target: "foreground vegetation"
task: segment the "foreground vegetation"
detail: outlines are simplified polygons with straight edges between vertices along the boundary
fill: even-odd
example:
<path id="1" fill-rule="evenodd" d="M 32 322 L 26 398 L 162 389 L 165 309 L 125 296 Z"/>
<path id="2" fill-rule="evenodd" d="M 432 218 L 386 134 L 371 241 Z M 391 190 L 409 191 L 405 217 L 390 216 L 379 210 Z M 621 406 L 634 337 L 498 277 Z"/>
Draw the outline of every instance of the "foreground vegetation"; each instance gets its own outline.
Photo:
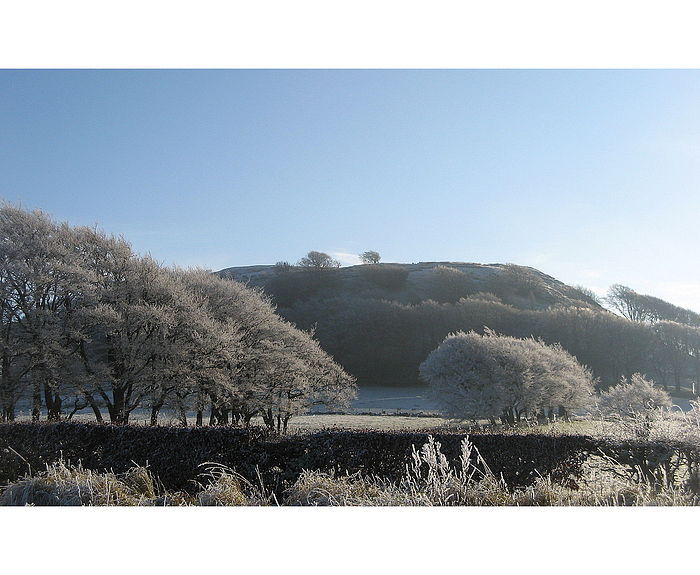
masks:
<path id="1" fill-rule="evenodd" d="M 218 429 L 135 428 L 72 424 L 26 425 L 24 430 L 45 428 L 47 445 L 58 446 L 56 453 L 81 453 L 66 438 L 82 437 L 86 453 L 114 454 L 121 444 L 126 451 L 123 458 L 90 460 L 90 469 L 79 462 L 71 464 L 62 455 L 45 464 L 44 472 L 35 467 L 0 490 L 0 505 L 77 506 L 563 506 L 696 506 L 700 501 L 700 408 L 696 403 L 689 413 L 657 408 L 622 416 L 531 426 L 499 427 L 491 432 L 454 421 L 445 425 L 445 432 L 417 433 L 332 431 L 275 438 L 263 433 L 251 437 L 248 431 Z M 165 467 L 133 462 L 119 471 L 99 472 L 95 469 L 120 468 L 119 462 L 133 455 L 136 461 L 149 461 L 149 455 L 169 460 Z M 20 445 L 17 434 L 5 433 L 0 443 L 6 445 L 4 458 L 21 457 L 9 444 Z M 134 449 L 137 444 L 152 445 L 142 452 Z M 212 455 L 218 462 L 201 460 Z M 106 441 L 107 435 L 124 439 Z"/>
<path id="2" fill-rule="evenodd" d="M 468 438 L 462 440 L 458 467 L 451 467 L 441 449 L 441 444 L 430 437 L 420 449 L 414 449 L 404 475 L 397 484 L 379 477 L 365 477 L 359 474 L 340 476 L 325 472 L 305 470 L 280 500 L 261 481 L 256 485 L 227 467 L 211 464 L 206 466 L 195 494 L 180 491 L 170 492 L 159 487 L 158 481 L 145 466 L 135 466 L 123 474 L 97 473 L 60 461 L 47 466 L 46 471 L 11 484 L 0 495 L 0 505 L 87 506 L 435 506 L 473 505 L 478 506 L 682 506 L 699 504 L 698 492 L 685 486 L 666 485 L 661 487 L 643 479 L 635 481 L 628 477 L 623 479 L 620 469 L 601 459 L 589 465 L 585 476 L 576 488 L 561 486 L 548 477 L 541 477 L 529 486 L 512 490 L 493 473 Z"/>

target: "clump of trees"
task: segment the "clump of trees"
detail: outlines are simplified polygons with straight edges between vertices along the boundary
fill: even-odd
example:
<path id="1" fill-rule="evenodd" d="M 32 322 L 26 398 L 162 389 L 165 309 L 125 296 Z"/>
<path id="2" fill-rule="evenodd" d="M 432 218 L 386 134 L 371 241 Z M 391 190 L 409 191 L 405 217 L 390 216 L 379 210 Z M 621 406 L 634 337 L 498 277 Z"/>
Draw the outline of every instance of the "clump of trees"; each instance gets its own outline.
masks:
<path id="1" fill-rule="evenodd" d="M 549 346 L 533 338 L 521 339 L 499 335 L 489 329 L 482 335 L 475 332 L 450 334 L 428 357 L 419 367 L 420 377 L 431 386 L 432 395 L 449 416 L 465 419 L 489 418 L 494 422 L 498 416 L 503 423 L 511 424 L 524 418 L 539 415 L 553 417 L 555 410 L 564 418 L 572 410 L 586 406 L 593 393 L 594 382 L 591 372 L 560 346 Z"/>
<path id="2" fill-rule="evenodd" d="M 317 272 L 320 270 L 339 268 L 341 264 L 326 253 L 317 251 L 310 251 L 308 254 L 300 259 L 297 265 L 302 268 L 313 272 Z"/>
<path id="3" fill-rule="evenodd" d="M 19 402 L 30 400 L 35 421 L 45 408 L 51 421 L 90 408 L 100 423 L 107 413 L 113 424 L 126 424 L 135 408 L 148 408 L 154 425 L 163 406 L 174 408 L 185 426 L 188 413 L 197 413 L 197 423 L 202 425 L 204 409 L 210 409 L 210 423 L 249 422 L 254 415 L 261 415 L 268 427 L 284 431 L 291 417 L 318 403 L 346 407 L 354 394 L 354 380 L 322 350 L 310 333 L 300 331 L 277 315 L 268 297 L 237 282 L 224 280 L 202 269 L 165 268 L 150 257 L 135 254 L 125 239 L 107 235 L 100 230 L 57 223 L 45 214 L 4 203 L 0 208 L 0 420 L 13 421 Z"/>
<path id="4" fill-rule="evenodd" d="M 670 321 L 700 328 L 700 314 L 695 312 L 669 303 L 656 297 L 638 293 L 625 285 L 615 284 L 610 287 L 605 301 L 616 311 L 629 320 L 653 324 L 659 321 Z"/>

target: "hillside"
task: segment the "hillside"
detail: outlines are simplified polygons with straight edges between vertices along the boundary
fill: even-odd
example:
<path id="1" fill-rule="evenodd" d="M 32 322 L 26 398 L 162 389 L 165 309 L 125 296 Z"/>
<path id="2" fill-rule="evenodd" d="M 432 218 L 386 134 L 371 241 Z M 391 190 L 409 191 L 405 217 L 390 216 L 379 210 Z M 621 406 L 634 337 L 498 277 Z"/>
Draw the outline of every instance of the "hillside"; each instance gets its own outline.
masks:
<path id="1" fill-rule="evenodd" d="M 473 330 L 482 334 L 486 328 L 517 338 L 537 337 L 549 344 L 559 344 L 593 372 L 602 390 L 640 372 L 681 397 L 688 394 L 700 377 L 700 330 L 695 313 L 618 285 L 620 316 L 603 308 L 581 288 L 572 287 L 536 269 L 512 264 L 487 264 L 452 262 L 424 262 L 413 264 L 374 264 L 335 268 L 310 269 L 293 266 L 254 266 L 223 269 L 218 274 L 263 289 L 273 300 L 280 315 L 303 330 L 312 331 L 322 347 L 364 386 L 421 386 L 417 368 L 449 333 Z"/>
<path id="2" fill-rule="evenodd" d="M 323 299 L 331 297 L 371 299 L 384 299 L 412 305 L 429 300 L 445 303 L 455 303 L 461 298 L 480 293 L 491 293 L 503 302 L 521 309 L 545 309 L 555 305 L 589 305 L 600 308 L 598 304 L 579 290 L 533 268 L 511 264 L 487 264 L 456 262 L 421 262 L 410 264 L 369 264 L 322 270 L 304 270 L 297 267 L 282 271 L 271 265 L 232 267 L 217 271 L 220 276 L 265 289 L 279 307 L 291 307 L 295 302 L 307 300 L 313 297 Z"/>

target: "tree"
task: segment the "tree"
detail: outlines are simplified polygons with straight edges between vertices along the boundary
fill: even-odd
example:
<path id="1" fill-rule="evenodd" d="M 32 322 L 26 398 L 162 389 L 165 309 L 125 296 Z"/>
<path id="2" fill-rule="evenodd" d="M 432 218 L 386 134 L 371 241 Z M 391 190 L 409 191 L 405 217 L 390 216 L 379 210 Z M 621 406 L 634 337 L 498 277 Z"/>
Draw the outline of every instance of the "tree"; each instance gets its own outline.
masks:
<path id="1" fill-rule="evenodd" d="M 300 331 L 287 322 L 280 322 L 275 328 L 277 337 L 270 346 L 264 367 L 265 385 L 259 386 L 256 400 L 265 423 L 269 429 L 284 433 L 292 416 L 307 412 L 312 405 L 324 405 L 346 410 L 355 395 L 355 379 L 349 375 L 324 352 L 310 334 Z"/>
<path id="2" fill-rule="evenodd" d="M 306 284 L 304 291 L 306 296 L 316 296 L 319 290 L 323 288 L 328 288 L 332 286 L 336 278 L 335 272 L 342 264 L 325 253 L 316 251 L 310 251 L 306 256 L 300 259 L 297 265 L 304 273 Z"/>
<path id="3" fill-rule="evenodd" d="M 670 321 L 700 327 L 700 315 L 690 310 L 676 306 L 653 296 L 638 293 L 626 286 L 615 284 L 609 288 L 608 294 L 605 300 L 611 307 L 629 320 L 653 324 L 658 321 Z"/>
<path id="4" fill-rule="evenodd" d="M 324 252 L 310 251 L 306 256 L 300 259 L 297 265 L 308 270 L 319 270 L 339 268 L 340 267 L 340 263 Z"/>
<path id="5" fill-rule="evenodd" d="M 379 253 L 375 251 L 367 251 L 359 255 L 360 259 L 363 264 L 378 264 L 381 258 Z"/>
<path id="6" fill-rule="evenodd" d="M 139 257 L 123 249 L 118 256 L 113 252 L 111 258 L 104 259 L 98 264 L 103 280 L 90 319 L 90 345 L 82 346 L 81 355 L 85 371 L 91 380 L 83 392 L 94 403 L 100 402 L 107 407 L 112 423 L 127 424 L 132 411 L 149 403 L 155 406 L 154 400 L 166 390 L 172 391 L 174 385 L 181 393 L 188 381 L 185 372 L 186 360 L 190 355 L 187 345 L 194 345 L 202 331 L 197 318 L 198 305 L 174 274 L 170 273 L 149 257 Z"/>
<path id="7" fill-rule="evenodd" d="M 675 385 L 675 391 L 680 394 L 682 382 L 688 371 L 691 361 L 692 342 L 697 338 L 698 329 L 684 324 L 665 320 L 656 322 L 651 329 L 658 339 L 652 358 L 655 362 L 657 369 L 662 376 L 662 384 L 666 382 L 666 377 L 671 376 Z"/>
<path id="8" fill-rule="evenodd" d="M 645 379 L 641 374 L 635 373 L 630 379 L 622 377 L 619 384 L 600 394 L 598 401 L 598 407 L 603 415 L 625 418 L 636 418 L 641 414 L 661 408 L 670 408 L 672 404 L 671 398 L 667 392 L 655 386 L 653 381 Z"/>
<path id="9" fill-rule="evenodd" d="M 174 408 L 185 426 L 188 410 L 195 409 L 201 425 L 203 409 L 210 404 L 215 423 L 227 423 L 230 413 L 247 423 L 254 414 L 267 412 L 278 429 L 285 430 L 290 417 L 318 402 L 346 405 L 355 383 L 310 337 L 279 317 L 263 293 L 205 271 L 166 268 L 151 258 L 133 253 L 128 242 L 96 229 L 57 224 L 40 211 L 30 212 L 4 203 L 0 210 L 0 420 L 13 420 L 17 402 L 31 396 L 33 416 L 37 421 L 44 405 L 50 419 L 61 419 L 68 399 L 75 400 L 69 418 L 79 410 L 91 407 L 99 423 L 106 407 L 112 424 L 126 424 L 135 408 L 150 408 L 152 425 L 157 423 L 159 411 L 166 405 Z"/>
<path id="10" fill-rule="evenodd" d="M 605 300 L 610 306 L 624 317 L 632 321 L 644 321 L 646 318 L 646 313 L 640 297 L 635 291 L 626 286 L 618 284 L 613 284 L 609 289 Z"/>
<path id="11" fill-rule="evenodd" d="M 248 424 L 253 416 L 261 415 L 268 428 L 284 433 L 291 417 L 304 412 L 313 405 L 322 404 L 346 409 L 354 394 L 355 382 L 319 345 L 309 333 L 303 332 L 277 315 L 269 299 L 260 292 L 235 281 L 222 279 L 201 270 L 191 270 L 186 273 L 186 284 L 201 297 L 224 339 L 218 346 L 219 351 L 204 363 L 205 371 L 198 367 L 200 397 L 208 396 L 212 410 L 211 423 L 228 423 L 229 413 L 233 420 Z M 200 400 L 197 408 L 199 413 L 203 407 Z"/>
<path id="12" fill-rule="evenodd" d="M 38 420 L 42 404 L 42 394 L 46 403 L 49 419 L 58 419 L 62 405 L 62 393 L 75 391 L 67 389 L 75 382 L 65 376 L 70 372 L 75 353 L 74 341 L 80 337 L 79 320 L 82 304 L 90 292 L 91 278 L 88 271 L 80 266 L 81 255 L 78 229 L 74 230 L 65 224 L 56 224 L 50 217 L 39 210 L 30 212 L 4 202 L 0 208 L 0 319 L 2 338 L 0 345 L 2 360 L 0 384 L 0 419 L 13 420 L 15 406 L 21 395 L 30 386 L 32 391 L 32 418 Z"/>
<path id="13" fill-rule="evenodd" d="M 285 261 L 278 261 L 273 267 L 275 274 L 279 275 L 284 274 L 290 273 L 293 268 L 289 262 Z"/>
<path id="14" fill-rule="evenodd" d="M 558 408 L 563 415 L 576 408 L 584 406 L 592 393 L 594 383 L 591 373 L 561 347 L 545 345 L 541 340 L 521 339 L 498 335 L 488 329 L 483 337 L 475 332 L 450 334 L 428 357 L 419 368 L 421 378 L 430 384 L 433 395 L 450 416 L 476 419 L 484 416 L 494 421 L 498 415 L 504 423 L 514 423 L 522 418 Z"/>

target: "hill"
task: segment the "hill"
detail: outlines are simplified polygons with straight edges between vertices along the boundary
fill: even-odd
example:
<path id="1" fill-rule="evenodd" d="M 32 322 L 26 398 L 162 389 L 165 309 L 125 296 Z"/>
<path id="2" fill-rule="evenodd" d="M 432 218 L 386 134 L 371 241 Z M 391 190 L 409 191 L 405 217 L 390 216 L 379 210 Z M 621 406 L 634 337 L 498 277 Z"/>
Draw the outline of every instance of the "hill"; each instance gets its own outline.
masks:
<path id="1" fill-rule="evenodd" d="M 216 273 L 221 276 L 261 288 L 270 295 L 279 307 L 291 307 L 294 303 L 312 298 L 325 299 L 331 297 L 371 299 L 384 299 L 412 305 L 431 300 L 441 303 L 456 303 L 459 299 L 481 293 L 491 293 L 505 303 L 521 309 L 545 309 L 555 305 L 587 305 L 602 309 L 597 302 L 582 290 L 568 285 L 534 268 L 512 264 L 487 264 L 456 262 L 422 262 L 410 264 L 383 263 L 358 265 L 335 269 L 310 270 L 292 266 L 282 269 L 278 266 L 269 265 L 230 267 Z"/>
<path id="2" fill-rule="evenodd" d="M 521 338 L 534 337 L 563 347 L 593 372 L 602 390 L 640 372 L 680 397 L 687 397 L 700 379 L 700 330 L 695 313 L 621 286 L 613 286 L 618 301 L 610 300 L 621 316 L 602 307 L 587 289 L 570 286 L 534 268 L 510 264 L 486 264 L 455 262 L 423 262 L 412 264 L 369 264 L 346 267 L 306 268 L 286 264 L 227 268 L 217 274 L 264 290 L 277 306 L 277 313 L 303 330 L 312 331 L 323 349 L 357 379 L 359 386 L 421 386 L 417 368 L 449 333 L 473 330 L 482 334 L 487 327 L 503 335 Z"/>

